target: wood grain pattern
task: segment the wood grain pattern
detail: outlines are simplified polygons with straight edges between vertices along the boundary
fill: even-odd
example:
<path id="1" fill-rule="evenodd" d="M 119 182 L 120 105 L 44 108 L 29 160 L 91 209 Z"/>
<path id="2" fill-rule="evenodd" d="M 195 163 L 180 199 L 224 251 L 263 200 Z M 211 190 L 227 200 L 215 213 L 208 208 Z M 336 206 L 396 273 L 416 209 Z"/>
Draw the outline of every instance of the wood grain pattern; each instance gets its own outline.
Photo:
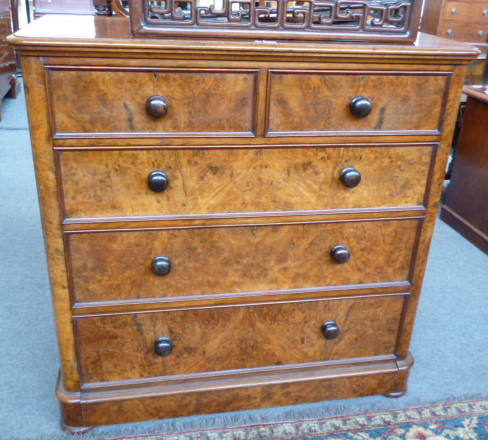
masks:
<path id="1" fill-rule="evenodd" d="M 419 218 L 425 214 L 426 207 L 417 206 L 413 207 L 403 207 L 336 209 L 321 211 L 264 212 L 250 213 L 230 213 L 161 217 L 163 216 L 101 218 L 81 219 L 65 219 L 63 223 L 63 230 L 67 232 L 98 231 L 133 230 L 146 229 L 159 229 L 169 227 L 179 227 L 252 225 L 256 223 L 264 224 L 303 223 L 306 214 L 306 221 L 314 222 L 319 221 L 338 221 L 374 219 Z"/>
<path id="2" fill-rule="evenodd" d="M 219 72 L 205 71 L 179 70 L 166 71 L 162 70 L 146 71 L 142 70 L 116 71 L 106 69 L 100 70 L 65 70 L 49 69 L 48 84 L 51 100 L 54 133 L 105 133 L 116 132 L 121 133 L 148 132 L 161 134 L 168 133 L 183 133 L 188 136 L 204 133 L 236 133 L 251 135 L 253 128 L 254 100 L 256 73 L 251 71 L 223 71 Z M 147 115 L 145 108 L 147 99 L 154 95 L 161 95 L 167 98 L 169 105 L 169 112 L 164 118 L 157 120 Z M 84 90 L 73 99 L 72 90 Z"/>
<path id="3" fill-rule="evenodd" d="M 377 364 L 368 368 L 337 368 L 335 373 L 331 372 L 325 378 L 318 375 L 303 375 L 295 378 L 283 377 L 280 384 L 276 382 L 253 384 L 245 386 L 235 387 L 216 384 L 212 388 L 182 393 L 159 393 L 151 388 L 141 389 L 129 394 L 119 394 L 107 393 L 94 396 L 83 392 L 83 403 L 84 421 L 89 426 L 108 424 L 116 420 L 121 423 L 144 420 L 242 410 L 252 408 L 264 408 L 288 404 L 295 404 L 345 398 L 365 396 L 380 392 L 385 393 L 393 388 L 397 371 L 392 362 L 387 364 Z"/>
<path id="4" fill-rule="evenodd" d="M 73 316 L 83 316 L 102 313 L 122 313 L 142 311 L 163 310 L 191 307 L 214 307 L 245 304 L 252 302 L 273 302 L 287 300 L 301 300 L 355 297 L 369 295 L 386 295 L 398 293 L 407 294 L 411 288 L 410 281 L 401 281 L 385 283 L 349 285 L 299 289 L 291 289 L 276 291 L 255 292 L 231 294 L 227 295 L 215 294 L 184 296 L 165 298 L 152 298 L 125 300 L 112 300 L 104 302 L 86 303 L 78 303 L 73 306 Z"/>
<path id="5" fill-rule="evenodd" d="M 448 75 L 404 72 L 383 72 L 379 73 L 363 72 L 354 73 L 348 72 L 325 72 L 321 73 L 310 71 L 301 73 L 273 71 L 270 79 L 269 132 L 276 134 L 311 132 L 309 133 L 345 132 L 410 130 L 415 131 L 436 131 L 441 129 L 440 125 L 444 102 L 449 79 Z M 354 117 L 349 108 L 350 101 L 357 96 L 365 96 L 372 101 L 373 109 L 369 116 L 362 118 Z"/>
<path id="6" fill-rule="evenodd" d="M 411 337 L 413 331 L 416 312 L 420 296 L 423 279 L 425 273 L 434 226 L 438 216 L 441 193 L 445 176 L 445 172 L 456 120 L 460 94 L 466 73 L 466 66 L 455 66 L 447 101 L 447 108 L 452 110 L 446 112 L 445 121 L 445 129 L 441 135 L 440 140 L 441 144 L 438 153 L 437 159 L 433 166 L 432 179 L 429 188 L 427 213 L 419 237 L 419 242 L 414 269 L 412 273 L 412 293 L 406 304 L 401 337 L 399 341 L 397 356 L 401 359 L 407 358 Z"/>
<path id="7" fill-rule="evenodd" d="M 104 424 L 376 394 L 394 395 L 406 390 L 409 346 L 466 66 L 479 52 L 472 47 L 421 34 L 416 45 L 323 44 L 306 42 L 153 40 L 132 38 L 127 20 L 98 17 L 44 17 L 8 39 L 16 45 L 23 60 L 36 169 L 60 347 L 62 371 L 60 398 L 66 425 Z M 263 149 L 261 163 L 276 171 L 268 177 L 262 165 L 259 185 L 286 185 L 277 179 L 283 163 L 305 163 L 284 153 L 295 149 L 297 155 L 334 150 L 329 165 L 336 166 L 349 153 L 375 171 L 375 188 L 363 196 L 361 201 L 386 205 L 344 209 L 345 199 L 325 198 L 333 210 L 306 210 L 319 197 L 314 192 L 321 175 L 301 168 L 299 174 L 307 183 L 307 192 L 286 188 L 277 197 L 261 192 L 269 205 L 305 206 L 303 211 L 185 214 L 140 217 L 136 206 L 111 194 L 90 193 L 95 209 L 78 197 L 74 182 L 62 188 L 63 179 L 75 182 L 77 173 L 102 184 L 105 178 L 118 182 L 114 187 L 140 198 L 143 208 L 151 207 L 136 187 L 127 188 L 117 176 L 129 154 L 132 166 L 159 165 L 153 154 L 166 150 L 179 157 L 201 149 L 208 157 L 229 152 L 227 170 L 236 170 L 234 150 L 245 155 Z M 125 350 L 147 353 L 150 336 L 185 327 L 185 350 L 172 370 L 168 358 L 134 364 L 114 361 Z M 352 304 L 336 308 L 348 332 L 332 342 L 331 356 L 338 360 L 323 361 L 311 326 L 325 304 Z M 164 93 L 168 84 L 177 86 L 171 100 L 180 111 L 169 119 L 147 122 L 143 107 L 149 94 Z M 98 345 L 121 347 L 109 356 L 101 349 L 105 370 L 95 354 L 89 355 L 88 380 L 110 380 L 80 384 L 78 374 L 87 359 L 74 349 L 81 332 L 88 342 L 82 348 L 89 351 Z M 344 92 L 373 97 L 373 113 L 364 119 L 350 120 Z M 75 218 L 63 225 L 63 189 L 73 211 L 103 213 L 133 211 L 136 215 L 89 219 Z M 217 365 L 202 355 L 201 340 L 211 330 L 237 337 L 238 344 L 211 342 Z M 165 252 L 173 259 L 173 271 L 165 278 L 151 273 L 151 259 Z M 333 263 L 328 251 L 336 244 L 348 245 L 353 257 L 344 265 Z M 233 209 L 253 209 L 263 201 L 240 198 L 233 191 L 226 196 Z M 393 207 L 386 201 L 417 200 L 424 185 L 428 189 L 421 206 Z M 393 162 L 397 171 L 389 193 L 376 183 L 389 180 Z M 406 152 L 434 150 L 426 183 L 427 157 Z M 382 293 L 388 296 L 381 304 L 361 307 L 365 302 Z M 216 209 L 204 197 L 190 209 Z M 176 317 L 201 315 L 208 324 L 197 328 L 196 320 Z M 400 151 L 384 162 L 380 152 Z M 142 327 L 126 320 L 131 316 L 143 321 Z M 156 318 L 172 316 L 177 326 Z M 302 348 L 300 330 L 309 335 Z M 112 168 L 112 157 L 118 156 L 118 168 Z M 73 321 L 80 323 L 79 332 L 73 333 Z M 240 182 L 253 182 L 250 172 Z M 224 206 L 214 189 L 214 202 Z M 268 311 L 258 320 L 256 309 Z M 360 360 L 339 360 L 356 354 Z M 184 180 L 198 182 L 189 172 Z M 125 340 L 124 329 L 135 335 Z M 372 181 L 366 170 L 364 183 Z M 132 167 L 127 175 L 138 176 Z"/>
<path id="8" fill-rule="evenodd" d="M 372 298 L 306 302 L 207 309 L 203 309 L 82 318 L 76 320 L 82 375 L 84 382 L 98 382 L 227 370 L 232 370 L 384 355 L 393 353 L 403 304 L 403 296 L 389 296 Z M 175 347 L 169 356 L 161 357 L 154 352 L 154 341 L 163 336 L 170 337 Z M 335 339 L 327 341 L 321 331 L 321 325 L 327 321 L 336 321 L 342 333 Z"/>
<path id="9" fill-rule="evenodd" d="M 65 215 L 70 219 L 131 216 L 160 216 L 190 214 L 319 210 L 341 208 L 420 206 L 424 203 L 425 189 L 433 151 L 429 146 L 385 146 L 381 147 L 237 149 L 239 148 L 196 150 L 92 151 L 61 152 L 59 159 L 64 199 Z M 155 193 L 148 188 L 147 177 L 154 169 L 167 172 L 170 181 L 169 188 L 161 193 Z M 361 182 L 356 188 L 347 188 L 339 179 L 341 170 L 350 166 L 357 168 L 362 174 Z"/>
<path id="10" fill-rule="evenodd" d="M 265 291 L 335 285 L 403 281 L 408 279 L 416 235 L 420 225 L 419 219 L 323 223 L 210 228 L 171 229 L 158 231 L 76 233 L 68 234 L 72 281 L 75 302 L 88 302 L 121 299 L 168 297 L 186 295 Z M 160 254 L 171 258 L 172 270 L 165 278 L 154 275 L 151 270 L 152 259 Z M 353 254 L 347 264 L 338 264 L 330 257 L 330 250 L 337 244 L 346 244 Z"/>
<path id="11" fill-rule="evenodd" d="M 64 387 L 69 391 L 79 389 L 79 378 L 76 358 L 67 270 L 65 260 L 63 236 L 61 230 L 61 224 L 59 200 L 52 146 L 50 136 L 50 127 L 48 113 L 48 100 L 45 85 L 45 72 L 41 59 L 33 57 L 22 58 L 22 68 L 24 75 L 24 84 L 26 93 L 31 141 L 33 146 L 33 155 L 38 191 L 47 262 L 49 266 L 49 276 L 52 298 L 56 319 L 56 328 L 59 346 L 60 358 Z"/>

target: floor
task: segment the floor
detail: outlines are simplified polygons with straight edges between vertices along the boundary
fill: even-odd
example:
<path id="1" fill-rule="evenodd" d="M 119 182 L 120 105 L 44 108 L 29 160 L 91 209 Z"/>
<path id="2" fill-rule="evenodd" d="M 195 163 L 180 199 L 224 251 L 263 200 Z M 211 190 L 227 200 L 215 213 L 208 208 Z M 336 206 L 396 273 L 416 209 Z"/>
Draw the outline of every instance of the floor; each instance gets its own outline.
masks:
<path id="1" fill-rule="evenodd" d="M 4 120 L 0 122 L 0 262 L 0 440 L 53 439 L 70 438 L 60 431 L 58 407 L 54 394 L 58 365 L 58 358 L 35 185 L 23 91 L 18 100 L 4 99 Z M 412 346 L 416 362 L 412 371 L 408 395 L 399 399 L 389 399 L 381 396 L 217 415 L 202 416 L 93 429 L 84 439 L 108 438 L 130 432 L 135 433 L 168 432 L 205 427 L 233 426 L 246 423 L 320 417 L 337 414 L 348 414 L 465 399 L 488 398 L 488 257 L 442 222 L 438 220 L 431 251 Z"/>

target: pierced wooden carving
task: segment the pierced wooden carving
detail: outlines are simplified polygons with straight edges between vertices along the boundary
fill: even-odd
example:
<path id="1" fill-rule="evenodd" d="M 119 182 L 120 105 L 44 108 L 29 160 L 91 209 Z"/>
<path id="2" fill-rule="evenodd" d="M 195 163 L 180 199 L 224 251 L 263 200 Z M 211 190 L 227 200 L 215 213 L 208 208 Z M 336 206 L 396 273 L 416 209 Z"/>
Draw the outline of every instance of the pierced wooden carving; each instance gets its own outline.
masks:
<path id="1" fill-rule="evenodd" d="M 162 30 L 176 33 L 213 34 L 217 31 L 230 32 L 234 36 L 243 37 L 242 31 L 250 38 L 258 37 L 271 38 L 289 38 L 292 33 L 301 38 L 322 38 L 336 34 L 352 35 L 359 34 L 410 35 L 415 32 L 412 18 L 413 10 L 419 8 L 415 0 L 283 0 L 264 1 L 260 0 L 138 0 L 131 3 L 133 18 L 133 26 L 139 23 L 139 29 L 132 29 L 137 33 L 158 33 Z M 273 31 L 273 37 L 267 34 Z"/>
<path id="2" fill-rule="evenodd" d="M 335 29 L 338 25 L 343 29 L 359 31 L 365 31 L 381 29 L 388 32 L 402 32 L 407 28 L 408 14 L 412 4 L 410 0 L 390 1 L 314 0 L 303 1 L 281 0 L 270 1 L 234 0 L 223 0 L 221 6 L 216 6 L 216 2 L 207 6 L 202 6 L 202 2 L 198 0 L 169 0 L 157 1 L 145 0 L 145 15 L 147 23 L 183 26 L 242 27 L 253 29 L 263 28 L 270 29 L 287 29 L 318 30 Z"/>

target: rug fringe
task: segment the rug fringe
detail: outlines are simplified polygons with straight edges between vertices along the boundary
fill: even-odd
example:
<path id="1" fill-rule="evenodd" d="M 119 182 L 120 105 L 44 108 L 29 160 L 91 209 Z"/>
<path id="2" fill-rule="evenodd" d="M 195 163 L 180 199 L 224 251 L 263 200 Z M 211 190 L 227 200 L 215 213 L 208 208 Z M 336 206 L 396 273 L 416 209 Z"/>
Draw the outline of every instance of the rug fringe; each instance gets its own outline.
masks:
<path id="1" fill-rule="evenodd" d="M 265 409 L 187 417 L 154 421 L 152 422 L 98 427 L 84 434 L 72 435 L 62 433 L 54 436 L 42 436 L 34 438 L 13 438 L 4 440 L 115 440 L 121 437 L 135 435 L 149 435 L 235 427 L 246 425 L 265 424 L 320 419 L 329 417 L 385 411 L 431 405 L 481 400 L 487 400 L 488 396 L 477 394 L 472 394 L 461 396 L 452 396 L 434 401 L 426 399 L 392 399 L 384 398 L 384 401 L 376 402 L 368 405 L 363 409 L 366 398 L 350 399 L 341 402 L 333 401 Z"/>

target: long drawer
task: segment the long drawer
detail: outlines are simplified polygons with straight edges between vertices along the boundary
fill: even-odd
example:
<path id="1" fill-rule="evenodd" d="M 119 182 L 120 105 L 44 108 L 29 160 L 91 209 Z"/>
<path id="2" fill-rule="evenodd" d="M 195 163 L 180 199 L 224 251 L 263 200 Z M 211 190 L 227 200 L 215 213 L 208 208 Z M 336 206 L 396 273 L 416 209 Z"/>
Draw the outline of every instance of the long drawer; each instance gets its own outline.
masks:
<path id="1" fill-rule="evenodd" d="M 154 376 L 167 376 L 227 370 L 238 370 L 259 367 L 274 366 L 393 354 L 397 336 L 403 303 L 403 296 L 392 296 L 355 299 L 348 299 L 230 307 L 210 309 L 200 309 L 79 318 L 75 319 L 82 376 L 85 383 L 143 378 Z"/>
<path id="2" fill-rule="evenodd" d="M 452 39 L 456 41 L 485 44 L 488 38 L 488 22 L 476 23 L 468 23 L 457 21 L 444 21 L 439 35 L 445 38 Z"/>
<path id="3" fill-rule="evenodd" d="M 54 134 L 88 134 L 92 136 L 99 134 L 132 134 L 151 133 L 157 136 L 172 135 L 196 136 L 223 133 L 230 135 L 236 134 L 251 136 L 253 131 L 256 71 L 249 70 L 245 71 L 188 69 L 158 70 L 140 69 L 112 70 L 108 68 L 75 70 L 50 68 L 48 78 L 48 86 L 51 97 L 51 115 Z M 80 89 L 84 93 L 75 93 Z"/>
<path id="4" fill-rule="evenodd" d="M 75 301 L 79 303 L 130 299 L 174 297 L 245 292 L 275 291 L 318 287 L 405 281 L 409 279 L 412 257 L 421 220 L 410 219 L 362 221 L 322 222 L 303 224 L 292 223 L 276 225 L 180 228 L 161 230 L 139 230 L 127 232 L 83 232 L 67 234 L 70 268 Z M 336 248 L 342 244 L 345 248 Z"/>
<path id="5" fill-rule="evenodd" d="M 403 73 L 399 72 L 366 72 L 303 71 L 299 72 L 287 71 L 272 71 L 270 75 L 270 87 L 268 133 L 275 136 L 292 135 L 360 134 L 366 132 L 373 134 L 396 133 L 405 135 L 426 132 L 434 133 L 440 130 L 449 82 L 449 75 L 438 72 Z"/>
<path id="6" fill-rule="evenodd" d="M 127 150 L 105 151 L 62 151 L 59 160 L 66 218 L 88 218 L 138 216 L 160 216 L 252 212 L 299 211 L 379 207 L 423 206 L 433 148 L 429 145 L 416 146 L 277 148 L 256 149 L 252 148 Z M 161 177 L 165 175 L 166 183 L 160 187 L 153 187 Z"/>

